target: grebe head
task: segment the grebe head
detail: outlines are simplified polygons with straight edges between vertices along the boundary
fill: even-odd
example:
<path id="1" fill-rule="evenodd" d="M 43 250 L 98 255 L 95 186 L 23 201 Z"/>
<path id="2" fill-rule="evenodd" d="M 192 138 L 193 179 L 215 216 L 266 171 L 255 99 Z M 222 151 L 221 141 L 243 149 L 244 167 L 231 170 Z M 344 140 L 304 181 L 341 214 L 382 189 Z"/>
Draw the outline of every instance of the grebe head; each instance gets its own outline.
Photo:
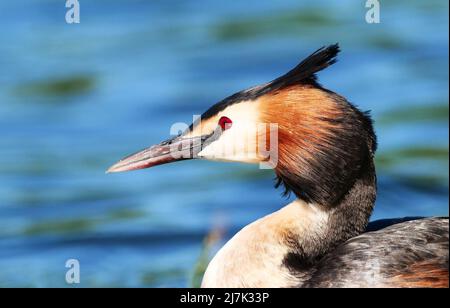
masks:
<path id="1" fill-rule="evenodd" d="M 277 186 L 283 184 L 287 192 L 292 191 L 297 197 L 306 201 L 326 206 L 334 206 L 343 198 L 372 159 L 376 148 L 376 140 L 369 115 L 360 111 L 341 96 L 323 88 L 317 81 L 315 73 L 335 63 L 339 48 L 336 44 L 328 47 L 319 49 L 286 74 L 266 84 L 257 86 L 237 93 L 214 105 L 201 116 L 201 120 L 194 123 L 181 135 L 158 144 L 123 159 L 111 167 L 107 172 L 118 172 L 145 168 L 176 161 L 197 158 L 255 163 L 265 162 L 274 168 L 277 176 Z"/>

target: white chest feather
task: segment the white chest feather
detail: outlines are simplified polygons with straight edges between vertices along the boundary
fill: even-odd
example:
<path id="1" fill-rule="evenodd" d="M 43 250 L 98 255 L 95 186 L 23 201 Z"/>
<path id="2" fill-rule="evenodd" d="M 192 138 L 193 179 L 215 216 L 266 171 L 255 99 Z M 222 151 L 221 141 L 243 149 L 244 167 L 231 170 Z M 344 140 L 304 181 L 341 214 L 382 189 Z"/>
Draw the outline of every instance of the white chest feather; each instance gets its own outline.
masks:
<path id="1" fill-rule="evenodd" d="M 301 201 L 297 200 L 278 211 L 256 221 L 239 231 L 231 240 L 226 243 L 209 264 L 202 281 L 202 287 L 291 287 L 297 285 L 298 279 L 282 264 L 290 249 L 286 244 L 286 235 L 294 233 L 300 236 L 313 228 L 320 228 L 326 224 L 328 215 Z"/>

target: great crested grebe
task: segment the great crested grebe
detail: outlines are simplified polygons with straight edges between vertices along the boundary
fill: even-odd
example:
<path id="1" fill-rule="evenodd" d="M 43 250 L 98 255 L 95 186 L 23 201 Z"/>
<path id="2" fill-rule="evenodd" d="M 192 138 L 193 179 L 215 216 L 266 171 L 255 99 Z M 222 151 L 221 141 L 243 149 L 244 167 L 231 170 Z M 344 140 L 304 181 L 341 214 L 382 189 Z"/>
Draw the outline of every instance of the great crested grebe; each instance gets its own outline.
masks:
<path id="1" fill-rule="evenodd" d="M 220 250 L 209 264 L 202 281 L 202 287 L 448 287 L 449 222 L 448 218 L 418 218 L 378 221 L 368 224 L 376 198 L 376 179 L 374 156 L 377 145 L 370 115 L 359 110 L 343 97 L 322 87 L 317 81 L 315 73 L 335 63 L 339 48 L 336 44 L 319 49 L 286 74 L 268 83 L 239 92 L 214 105 L 182 134 L 127 157 L 112 166 L 107 172 L 118 172 L 146 168 L 175 161 L 196 158 L 249 162 L 267 161 L 268 157 L 256 152 L 255 138 L 243 137 L 254 134 L 261 136 L 254 128 L 258 123 L 277 123 L 278 160 L 272 165 L 277 177 L 277 187 L 283 185 L 287 191 L 295 194 L 297 199 L 278 211 L 256 221 L 242 229 Z M 223 151 L 237 139 L 242 146 L 233 146 L 233 151 Z"/>

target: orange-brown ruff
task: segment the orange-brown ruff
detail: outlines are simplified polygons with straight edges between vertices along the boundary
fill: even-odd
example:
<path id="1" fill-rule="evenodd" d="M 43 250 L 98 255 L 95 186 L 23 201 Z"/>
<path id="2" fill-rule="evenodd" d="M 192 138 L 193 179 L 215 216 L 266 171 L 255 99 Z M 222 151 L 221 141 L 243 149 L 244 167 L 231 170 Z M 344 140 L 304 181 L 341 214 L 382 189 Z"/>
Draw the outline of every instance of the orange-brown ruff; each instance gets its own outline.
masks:
<path id="1" fill-rule="evenodd" d="M 277 186 L 284 185 L 286 193 L 292 192 L 298 198 L 279 210 L 246 226 L 224 245 L 209 264 L 202 282 L 202 287 L 448 287 L 448 271 L 449 229 L 448 218 L 408 218 L 376 221 L 368 224 L 375 202 L 377 190 L 374 158 L 377 142 L 369 114 L 361 111 L 343 97 L 323 87 L 317 82 L 316 73 L 334 63 L 339 49 L 338 44 L 317 50 L 286 74 L 268 83 L 239 92 L 215 104 L 202 115 L 202 121 L 195 123 L 184 133 L 125 158 L 110 168 L 109 173 L 146 168 L 185 159 L 207 159 L 258 163 L 267 159 L 253 151 L 251 158 L 246 151 L 256 144 L 255 138 L 244 139 L 245 133 L 258 133 L 252 129 L 259 123 L 276 123 L 278 127 L 278 160 L 274 170 L 277 177 Z M 231 146 L 235 136 L 242 139 L 242 146 L 232 151 L 220 151 Z M 188 155 L 174 156 L 173 149 L 185 148 Z"/>
<path id="2" fill-rule="evenodd" d="M 296 192 L 302 192 L 318 203 L 326 205 L 334 205 L 349 188 L 336 190 L 336 182 L 342 179 L 348 187 L 353 182 L 347 177 L 356 178 L 360 166 L 368 154 L 375 151 L 376 143 L 369 118 L 358 111 L 342 97 L 332 92 L 325 90 L 314 83 L 312 84 L 294 85 L 261 97 L 261 119 L 266 123 L 277 121 L 279 129 L 278 141 L 279 139 L 279 160 L 275 171 L 287 189 Z M 316 185 L 320 177 L 334 177 L 329 185 Z M 309 187 L 316 191 L 304 191 Z M 360 131 L 354 130 L 361 127 Z M 295 186 L 301 186 L 298 190 Z"/>
<path id="3" fill-rule="evenodd" d="M 339 123 L 330 120 L 342 117 L 342 112 L 335 102 L 331 99 L 327 93 L 310 85 L 294 85 L 277 92 L 268 94 L 261 98 L 261 118 L 264 123 L 269 123 L 276 119 L 279 129 L 279 149 L 280 165 L 277 166 L 280 171 L 298 168 L 291 173 L 301 174 L 307 172 L 306 168 L 308 164 L 304 164 L 300 161 L 314 160 L 318 151 L 320 151 L 321 145 L 326 144 L 333 148 L 331 141 L 333 137 L 333 131 L 339 129 Z"/>

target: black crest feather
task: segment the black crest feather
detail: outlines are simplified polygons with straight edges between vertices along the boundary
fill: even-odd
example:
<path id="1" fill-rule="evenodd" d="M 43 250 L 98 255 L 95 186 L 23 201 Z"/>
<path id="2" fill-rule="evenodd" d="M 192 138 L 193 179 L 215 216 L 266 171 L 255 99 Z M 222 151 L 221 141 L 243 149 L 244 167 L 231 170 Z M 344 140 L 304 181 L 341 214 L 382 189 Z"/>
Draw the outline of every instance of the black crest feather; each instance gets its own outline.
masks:
<path id="1" fill-rule="evenodd" d="M 316 73 L 324 69 L 333 64 L 337 61 L 336 57 L 340 50 L 337 43 L 327 47 L 323 47 L 317 50 L 305 59 L 293 69 L 284 75 L 276 79 L 269 84 L 273 89 L 280 89 L 287 86 L 299 83 L 306 83 L 317 80 L 315 73 Z"/>
<path id="2" fill-rule="evenodd" d="M 340 50 L 338 43 L 318 49 L 294 68 L 287 73 L 266 84 L 256 86 L 236 93 L 215 104 L 202 115 L 203 120 L 207 119 L 233 104 L 248 100 L 254 100 L 265 94 L 282 89 L 289 86 L 302 83 L 307 84 L 316 84 L 316 73 L 326 68 L 336 62 L 336 57 Z"/>

